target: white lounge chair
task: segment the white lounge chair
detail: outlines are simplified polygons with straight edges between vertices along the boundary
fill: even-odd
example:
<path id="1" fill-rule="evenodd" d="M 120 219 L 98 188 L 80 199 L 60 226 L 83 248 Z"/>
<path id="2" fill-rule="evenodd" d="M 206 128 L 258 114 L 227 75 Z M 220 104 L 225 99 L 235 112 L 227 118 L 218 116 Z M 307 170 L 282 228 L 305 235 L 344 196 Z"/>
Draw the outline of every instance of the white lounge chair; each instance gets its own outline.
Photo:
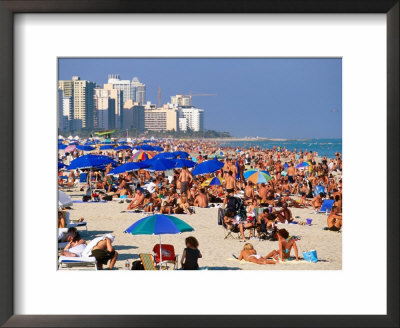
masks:
<path id="1" fill-rule="evenodd" d="M 95 270 L 97 270 L 97 262 L 95 258 L 96 257 L 74 257 L 60 256 L 58 261 L 59 265 L 59 269 L 66 268 L 77 267 L 94 266 Z"/>
<path id="2" fill-rule="evenodd" d="M 76 227 L 76 228 L 81 227 L 85 227 L 85 228 L 87 232 L 87 222 L 84 221 L 80 222 L 77 220 L 71 220 L 70 217 L 70 213 L 66 211 L 61 211 L 66 214 L 64 214 L 64 215 L 67 227 L 67 228 Z"/>

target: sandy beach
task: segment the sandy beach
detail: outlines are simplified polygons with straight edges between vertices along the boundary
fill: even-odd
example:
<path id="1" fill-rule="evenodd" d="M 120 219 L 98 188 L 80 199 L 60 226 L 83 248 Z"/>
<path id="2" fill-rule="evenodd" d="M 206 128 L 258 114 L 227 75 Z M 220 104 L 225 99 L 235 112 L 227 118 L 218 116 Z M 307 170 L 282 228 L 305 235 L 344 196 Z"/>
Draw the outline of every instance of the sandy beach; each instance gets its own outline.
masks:
<path id="1" fill-rule="evenodd" d="M 225 233 L 223 228 L 217 224 L 217 208 L 196 208 L 196 214 L 192 215 L 180 214 L 173 215 L 186 222 L 194 228 L 193 232 L 171 235 L 162 235 L 162 242 L 174 245 L 176 253 L 181 255 L 185 246 L 184 241 L 187 236 L 195 236 L 200 244 L 199 248 L 203 255 L 199 262 L 200 268 L 212 270 L 320 270 L 340 270 L 342 266 L 342 233 L 322 230 L 326 225 L 327 215 L 313 213 L 311 208 L 306 209 L 290 208 L 297 221 L 312 218 L 312 225 L 281 224 L 277 227 L 288 229 L 289 234 L 301 237 L 298 243 L 300 261 L 292 261 L 271 265 L 262 265 L 236 260 L 231 254 L 238 256 L 244 244 L 237 239 L 224 239 Z M 82 230 L 82 237 L 87 241 L 106 233 L 112 233 L 115 237 L 114 245 L 119 254 L 115 268 L 123 269 L 126 260 L 133 261 L 139 258 L 139 253 L 151 253 L 154 245 L 158 243 L 158 236 L 152 235 L 133 235 L 122 233 L 125 229 L 138 220 L 146 216 L 140 213 L 120 213 L 128 207 L 126 203 L 120 204 L 118 199 L 105 203 L 75 203 L 70 211 L 71 219 L 85 218 L 88 224 L 88 231 Z M 278 241 L 260 241 L 256 238 L 248 241 L 252 243 L 258 254 L 264 256 L 271 251 L 278 248 Z M 316 249 L 319 259 L 319 263 L 308 263 L 303 260 L 302 251 Z M 81 200 L 83 193 L 76 188 L 66 193 L 74 200 Z"/>

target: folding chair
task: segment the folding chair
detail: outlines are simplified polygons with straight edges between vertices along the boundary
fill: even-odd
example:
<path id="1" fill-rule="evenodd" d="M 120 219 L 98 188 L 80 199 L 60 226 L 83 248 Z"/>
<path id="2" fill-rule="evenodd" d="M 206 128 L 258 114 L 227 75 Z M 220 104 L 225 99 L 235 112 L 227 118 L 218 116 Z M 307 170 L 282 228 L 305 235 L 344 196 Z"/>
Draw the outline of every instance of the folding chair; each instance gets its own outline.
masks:
<path id="1" fill-rule="evenodd" d="M 144 270 L 157 270 L 156 266 L 155 265 L 153 260 L 153 256 L 150 254 L 140 253 L 139 255 L 144 268 Z"/>
<path id="2" fill-rule="evenodd" d="M 319 213 L 322 213 L 329 214 L 335 201 L 330 199 L 328 200 L 324 200 L 322 204 L 321 209 L 320 208 Z"/>
<path id="3" fill-rule="evenodd" d="M 225 236 L 224 239 L 232 238 L 235 239 L 240 239 L 240 231 L 238 227 L 236 226 L 235 226 L 231 229 L 228 228 L 224 220 L 225 212 L 226 211 L 222 208 L 219 208 L 218 211 L 218 224 L 222 226 L 223 227 Z M 235 234 L 236 232 L 236 238 L 231 234 Z"/>
<path id="4" fill-rule="evenodd" d="M 160 262 L 160 244 L 156 244 L 153 248 L 154 258 L 156 264 L 161 270 L 163 265 L 165 265 L 165 269 L 168 269 L 168 264 L 173 264 L 173 269 L 176 270 L 178 269 L 178 256 L 180 255 L 175 255 L 175 253 L 174 246 L 169 244 L 161 244 L 162 260 L 162 262 Z"/>

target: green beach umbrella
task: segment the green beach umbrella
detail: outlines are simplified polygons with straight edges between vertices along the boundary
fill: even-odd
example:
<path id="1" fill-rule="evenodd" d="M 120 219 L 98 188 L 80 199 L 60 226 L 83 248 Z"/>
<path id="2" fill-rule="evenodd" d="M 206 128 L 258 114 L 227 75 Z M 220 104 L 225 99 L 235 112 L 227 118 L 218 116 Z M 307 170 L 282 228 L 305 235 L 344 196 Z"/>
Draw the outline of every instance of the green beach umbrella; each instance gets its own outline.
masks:
<path id="1" fill-rule="evenodd" d="M 160 262 L 162 262 L 161 241 L 161 234 L 176 234 L 184 232 L 195 231 L 192 227 L 185 222 L 173 216 L 160 214 L 156 214 L 144 218 L 137 221 L 124 231 L 126 233 L 130 233 L 134 235 L 159 235 L 160 253 Z"/>

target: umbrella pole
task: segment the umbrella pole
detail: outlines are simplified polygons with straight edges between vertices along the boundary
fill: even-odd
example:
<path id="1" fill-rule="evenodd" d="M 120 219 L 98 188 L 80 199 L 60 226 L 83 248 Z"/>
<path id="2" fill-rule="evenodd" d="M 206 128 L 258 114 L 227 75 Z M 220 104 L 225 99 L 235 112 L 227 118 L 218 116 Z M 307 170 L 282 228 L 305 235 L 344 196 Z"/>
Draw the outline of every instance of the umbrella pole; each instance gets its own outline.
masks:
<path id="1" fill-rule="evenodd" d="M 161 239 L 161 233 L 159 236 L 160 253 L 160 271 L 161 269 L 162 258 L 162 254 Z"/>
<path id="2" fill-rule="evenodd" d="M 92 181 L 91 177 L 92 179 L 92 173 L 91 175 L 92 171 L 90 167 L 89 174 L 89 181 L 90 195 L 92 200 L 92 183 L 91 179 Z"/>

